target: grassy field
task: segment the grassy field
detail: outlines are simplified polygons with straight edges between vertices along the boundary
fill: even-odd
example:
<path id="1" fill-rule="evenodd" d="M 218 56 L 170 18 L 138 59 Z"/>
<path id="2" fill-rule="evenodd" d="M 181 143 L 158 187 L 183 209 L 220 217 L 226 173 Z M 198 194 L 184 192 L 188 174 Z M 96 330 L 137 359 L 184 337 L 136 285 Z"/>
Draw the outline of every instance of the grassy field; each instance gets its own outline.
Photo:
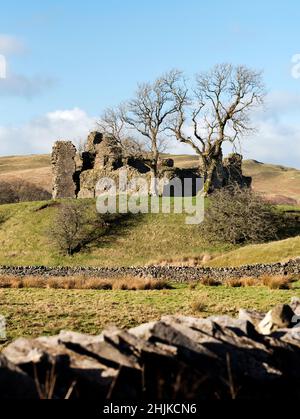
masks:
<path id="1" fill-rule="evenodd" d="M 185 220 L 186 214 L 151 214 L 126 217 L 116 224 L 112 228 L 99 243 L 91 243 L 89 248 L 71 257 L 61 256 L 49 239 L 47 232 L 57 209 L 54 203 L 50 201 L 48 206 L 43 203 L 25 203 L 0 206 L 0 218 L 4 216 L 4 221 L 0 226 L 0 264 L 15 265 L 60 265 L 119 266 L 142 265 L 157 261 L 163 258 L 177 258 L 198 256 L 204 252 L 215 253 L 223 252 L 229 247 L 208 248 L 202 243 L 197 226 L 186 225 Z M 89 204 L 96 205 L 92 199 Z"/>
<path id="2" fill-rule="evenodd" d="M 207 263 L 207 265 L 215 267 L 230 266 L 240 266 L 249 264 L 266 263 L 270 263 L 288 260 L 296 257 L 300 257 L 300 236 L 275 242 L 257 245 L 250 245 L 233 250 L 215 258 Z"/>
<path id="3" fill-rule="evenodd" d="M 191 315 L 205 317 L 216 314 L 236 315 L 240 308 L 258 309 L 265 312 L 277 304 L 290 302 L 291 297 L 296 296 L 300 297 L 300 282 L 292 284 L 292 290 L 271 290 L 263 286 L 255 287 L 232 288 L 224 286 L 216 287 L 207 287 L 199 284 L 196 289 L 192 289 L 187 285 L 174 285 L 173 289 L 168 290 L 140 291 L 107 291 L 32 289 L 0 289 L 0 311 L 7 319 L 7 332 L 9 340 L 22 336 L 35 337 L 41 335 L 52 335 L 57 333 L 61 330 L 73 330 L 85 333 L 98 334 L 106 327 L 110 325 L 116 325 L 120 327 L 132 327 L 142 323 L 159 319 L 162 315 L 175 314 Z"/>
<path id="4" fill-rule="evenodd" d="M 52 190 L 51 179 L 50 155 L 30 155 L 28 156 L 23 156 L 1 157 L 0 160 L 0 181 L 13 182 L 17 180 L 24 180 L 48 191 L 49 193 Z"/>
<path id="5" fill-rule="evenodd" d="M 207 262 L 210 266 L 236 266 L 245 264 L 267 262 L 276 262 L 300 256 L 300 236 L 260 245 L 252 245 L 239 248 L 227 245 L 207 246 L 201 241 L 198 225 L 186 225 L 185 220 L 186 214 L 149 214 L 124 217 L 112 225 L 107 234 L 96 243 L 91 242 L 89 246 L 73 256 L 62 256 L 50 240 L 48 233 L 50 225 L 57 210 L 57 203 L 53 201 L 45 202 L 23 203 L 0 206 L 0 264 L 7 265 L 32 265 L 109 266 L 107 267 L 142 265 L 169 260 L 174 262 L 190 258 L 198 258 L 202 255 L 210 255 L 213 259 Z M 91 207 L 95 205 L 94 200 L 89 200 Z"/>

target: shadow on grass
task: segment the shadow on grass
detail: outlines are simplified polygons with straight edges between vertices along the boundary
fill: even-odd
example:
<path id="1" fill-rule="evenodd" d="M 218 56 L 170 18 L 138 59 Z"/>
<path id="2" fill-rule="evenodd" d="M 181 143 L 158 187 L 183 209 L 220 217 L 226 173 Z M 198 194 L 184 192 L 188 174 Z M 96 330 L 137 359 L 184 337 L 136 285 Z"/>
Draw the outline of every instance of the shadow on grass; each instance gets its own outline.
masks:
<path id="1" fill-rule="evenodd" d="M 300 235 L 300 210 L 294 209 L 296 210 L 291 210 L 285 211 L 282 219 L 282 223 L 280 225 L 278 236 L 280 240 L 298 236 Z"/>
<path id="2" fill-rule="evenodd" d="M 82 243 L 75 249 L 74 254 L 78 253 L 81 251 L 89 252 L 96 248 L 106 248 L 110 246 L 116 239 L 120 237 L 124 237 L 129 234 L 130 230 L 136 227 L 141 223 L 142 223 L 145 217 L 144 214 L 131 214 L 121 214 L 105 215 L 104 218 L 105 226 L 96 227 L 94 231 L 90 235 L 86 237 L 83 243 Z"/>

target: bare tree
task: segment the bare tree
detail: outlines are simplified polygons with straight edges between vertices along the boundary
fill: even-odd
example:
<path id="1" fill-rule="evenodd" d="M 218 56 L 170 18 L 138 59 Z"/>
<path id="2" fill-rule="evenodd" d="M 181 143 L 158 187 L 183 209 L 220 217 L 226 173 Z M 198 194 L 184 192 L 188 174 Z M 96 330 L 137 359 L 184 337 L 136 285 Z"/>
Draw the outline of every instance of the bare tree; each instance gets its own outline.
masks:
<path id="1" fill-rule="evenodd" d="M 135 157 L 142 156 L 144 151 L 142 142 L 130 135 L 125 119 L 126 110 L 125 105 L 120 105 L 115 108 L 107 108 L 103 113 L 100 120 L 97 124 L 102 133 L 107 135 L 113 137 L 114 139 L 123 150 L 126 156 L 133 156 Z"/>
<path id="2" fill-rule="evenodd" d="M 187 95 L 187 89 L 182 89 L 182 73 L 177 70 L 173 70 L 156 79 L 153 83 L 145 83 L 139 85 L 134 98 L 128 102 L 126 112 L 124 115 L 124 120 L 126 124 L 143 137 L 146 145 L 148 146 L 151 158 L 151 163 L 150 167 L 152 174 L 156 177 L 158 173 L 158 163 L 160 152 L 160 148 L 165 139 L 165 135 L 169 128 L 170 120 L 178 111 L 177 96 L 173 93 L 176 92 L 182 96 Z"/>
<path id="3" fill-rule="evenodd" d="M 123 104 L 115 108 L 107 108 L 103 113 L 100 120 L 97 124 L 102 133 L 106 134 L 113 137 L 117 141 L 120 146 L 126 138 L 125 129 L 125 125 L 124 116 L 125 110 Z"/>
<path id="4" fill-rule="evenodd" d="M 60 203 L 55 216 L 50 225 L 49 231 L 47 233 L 50 239 L 56 246 L 61 253 L 70 256 L 79 251 L 87 245 L 100 239 L 106 230 L 106 226 L 104 218 L 102 215 L 95 212 L 88 202 L 82 201 L 75 201 L 67 200 Z"/>
<path id="5" fill-rule="evenodd" d="M 216 65 L 210 72 L 199 74 L 196 78 L 195 96 L 193 100 L 193 108 L 190 113 L 187 107 L 188 103 L 186 95 L 182 89 L 173 89 L 173 93 L 177 103 L 177 113 L 170 128 L 179 142 L 190 145 L 200 158 L 200 168 L 205 180 L 205 189 L 207 193 L 211 190 L 213 175 L 222 157 L 222 146 L 224 142 L 238 143 L 242 136 L 252 131 L 250 116 L 250 112 L 253 108 L 262 104 L 265 94 L 261 73 L 249 69 L 243 66 L 235 67 L 229 64 Z M 192 127 L 192 131 L 190 135 L 186 133 L 188 127 Z"/>

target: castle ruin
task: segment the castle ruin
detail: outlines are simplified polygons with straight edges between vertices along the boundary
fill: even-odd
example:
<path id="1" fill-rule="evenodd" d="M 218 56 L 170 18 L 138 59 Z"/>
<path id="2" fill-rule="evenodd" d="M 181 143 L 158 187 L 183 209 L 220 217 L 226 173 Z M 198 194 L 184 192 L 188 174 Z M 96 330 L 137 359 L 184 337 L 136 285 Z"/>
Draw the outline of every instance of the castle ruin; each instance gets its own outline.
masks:
<path id="1" fill-rule="evenodd" d="M 118 184 L 120 171 L 126 170 L 127 176 L 131 179 L 142 176 L 149 181 L 151 177 L 150 162 L 147 158 L 138 155 L 138 157 L 127 155 L 122 148 L 113 137 L 107 136 L 99 132 L 91 132 L 88 137 L 84 151 L 80 154 L 71 141 L 58 141 L 54 143 L 52 154 L 53 194 L 53 199 L 66 198 L 94 198 L 97 196 L 96 185 L 100 179 L 110 177 Z M 251 184 L 251 178 L 243 176 L 242 169 L 242 156 L 238 154 L 232 154 L 225 159 L 221 159 L 215 171 L 213 178 L 213 189 L 217 189 L 235 183 L 243 187 L 249 187 Z M 197 169 L 181 169 L 174 167 L 174 160 L 169 159 L 161 159 L 159 163 L 159 176 L 169 181 L 174 177 L 195 179 L 201 177 L 201 172 Z"/>

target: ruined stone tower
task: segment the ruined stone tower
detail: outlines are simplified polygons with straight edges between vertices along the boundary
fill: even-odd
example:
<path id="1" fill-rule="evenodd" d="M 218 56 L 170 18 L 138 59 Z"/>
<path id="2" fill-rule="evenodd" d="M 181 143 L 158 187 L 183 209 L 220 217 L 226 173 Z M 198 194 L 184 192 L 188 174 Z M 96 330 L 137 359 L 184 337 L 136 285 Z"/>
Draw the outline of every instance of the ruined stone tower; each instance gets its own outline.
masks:
<path id="1" fill-rule="evenodd" d="M 52 195 L 54 199 L 59 198 L 76 198 L 76 185 L 74 176 L 76 171 L 75 156 L 76 158 L 76 147 L 69 141 L 58 141 L 53 145 L 52 160 L 53 188 Z"/>

